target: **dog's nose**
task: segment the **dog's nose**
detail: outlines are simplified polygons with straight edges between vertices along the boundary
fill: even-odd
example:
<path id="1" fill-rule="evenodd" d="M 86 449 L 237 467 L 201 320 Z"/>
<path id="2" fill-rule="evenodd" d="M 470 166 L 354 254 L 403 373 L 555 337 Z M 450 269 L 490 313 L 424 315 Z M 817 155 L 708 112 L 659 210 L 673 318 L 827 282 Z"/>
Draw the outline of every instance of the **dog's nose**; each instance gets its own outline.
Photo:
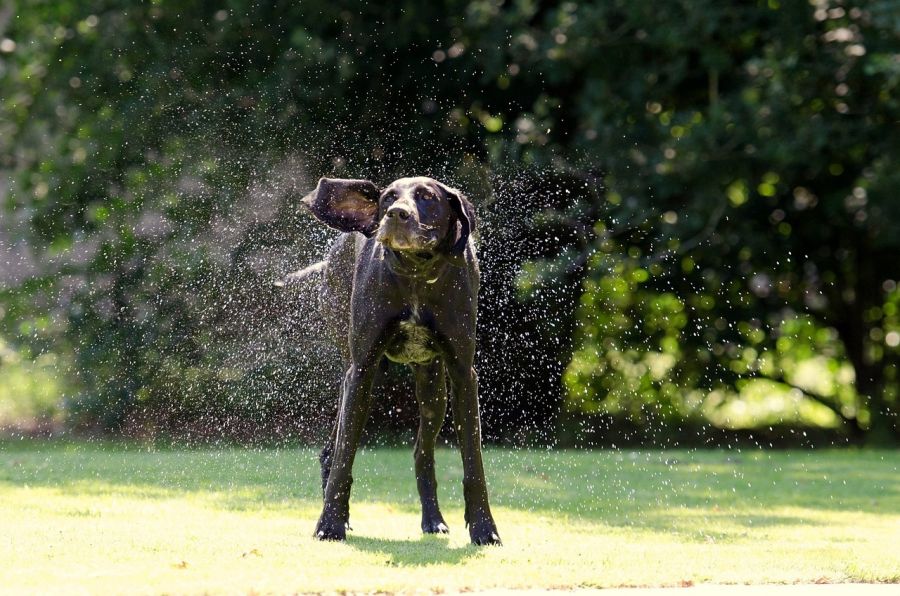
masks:
<path id="1" fill-rule="evenodd" d="M 394 205 L 387 210 L 386 215 L 389 218 L 397 218 L 404 221 L 410 217 L 410 210 L 404 206 L 398 205 Z"/>

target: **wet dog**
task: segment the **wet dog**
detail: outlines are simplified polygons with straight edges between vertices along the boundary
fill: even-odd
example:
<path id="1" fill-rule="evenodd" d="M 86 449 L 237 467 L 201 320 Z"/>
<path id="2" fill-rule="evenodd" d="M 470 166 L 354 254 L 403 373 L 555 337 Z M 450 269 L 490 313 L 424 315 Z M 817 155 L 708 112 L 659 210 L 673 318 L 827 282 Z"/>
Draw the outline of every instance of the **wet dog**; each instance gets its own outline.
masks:
<path id="1" fill-rule="evenodd" d="M 344 357 L 346 370 L 342 385 L 339 409 L 333 432 L 320 457 L 324 504 L 314 535 L 323 540 L 344 540 L 348 525 L 352 464 L 369 410 L 374 373 L 383 358 L 408 365 L 413 370 L 420 420 L 414 454 L 417 485 L 422 507 L 422 531 L 428 533 L 445 533 L 449 529 L 439 509 L 434 467 L 434 445 L 446 413 L 449 383 L 452 414 L 462 455 L 465 516 L 472 542 L 480 545 L 501 543 L 490 510 L 482 460 L 480 422 L 474 356 L 479 270 L 470 235 L 477 225 L 473 207 L 460 192 L 428 177 L 400 178 L 381 191 L 370 181 L 321 178 L 315 190 L 302 201 L 322 223 L 343 232 L 331 246 L 326 259 L 287 277 L 286 282 L 321 274 L 320 309 Z"/>

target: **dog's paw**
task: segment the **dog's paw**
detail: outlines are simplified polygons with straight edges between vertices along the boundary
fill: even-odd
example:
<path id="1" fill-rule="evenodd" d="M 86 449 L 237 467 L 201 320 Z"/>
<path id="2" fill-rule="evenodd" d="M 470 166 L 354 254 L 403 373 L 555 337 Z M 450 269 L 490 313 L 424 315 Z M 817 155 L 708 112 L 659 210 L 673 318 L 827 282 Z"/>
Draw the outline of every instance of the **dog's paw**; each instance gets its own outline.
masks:
<path id="1" fill-rule="evenodd" d="M 443 520 L 439 518 L 434 520 L 423 520 L 422 525 L 422 531 L 426 534 L 449 534 L 449 528 Z"/>
<path id="2" fill-rule="evenodd" d="M 492 520 L 488 519 L 470 525 L 469 529 L 470 533 L 471 542 L 476 545 L 480 546 L 491 545 L 502 545 L 502 542 L 497 531 L 496 526 Z"/>
<path id="3" fill-rule="evenodd" d="M 349 523 L 332 520 L 328 520 L 323 517 L 318 523 L 314 535 L 316 539 L 326 541 L 342 541 L 346 539 L 346 532 L 349 527 Z"/>

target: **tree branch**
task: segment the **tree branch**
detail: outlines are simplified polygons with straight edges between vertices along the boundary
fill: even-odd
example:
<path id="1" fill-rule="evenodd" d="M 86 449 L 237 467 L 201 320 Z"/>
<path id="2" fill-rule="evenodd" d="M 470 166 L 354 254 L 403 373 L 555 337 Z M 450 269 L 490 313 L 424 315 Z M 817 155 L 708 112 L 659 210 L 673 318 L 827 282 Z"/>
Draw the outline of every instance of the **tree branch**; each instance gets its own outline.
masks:
<path id="1" fill-rule="evenodd" d="M 799 391 L 803 397 L 826 407 L 834 413 L 846 424 L 856 423 L 855 418 L 849 418 L 842 413 L 839 405 L 824 397 L 788 381 L 783 374 L 776 378 L 770 377 L 770 380 L 774 381 L 787 387 L 792 390 Z"/>
<path id="2" fill-rule="evenodd" d="M 682 254 L 690 250 L 708 238 L 715 231 L 727 208 L 727 203 L 722 200 L 713 212 L 709 220 L 700 232 L 680 245 L 676 249 L 666 250 L 652 256 L 647 262 L 648 266 L 659 262 L 670 256 Z"/>

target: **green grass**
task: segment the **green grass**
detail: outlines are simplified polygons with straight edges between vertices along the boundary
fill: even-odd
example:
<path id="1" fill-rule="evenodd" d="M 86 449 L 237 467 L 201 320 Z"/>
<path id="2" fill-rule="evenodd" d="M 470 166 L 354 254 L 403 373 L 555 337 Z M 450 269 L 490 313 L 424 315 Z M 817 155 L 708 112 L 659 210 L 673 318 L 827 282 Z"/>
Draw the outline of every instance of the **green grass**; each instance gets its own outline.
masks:
<path id="1" fill-rule="evenodd" d="M 451 590 L 503 587 L 591 587 L 701 583 L 900 581 L 900 454 L 896 451 L 565 451 L 559 452 L 488 449 L 485 456 L 495 515 L 505 546 L 472 548 L 462 522 L 461 467 L 457 453 L 442 449 L 438 455 L 441 497 L 451 536 L 422 538 L 409 450 L 365 449 L 357 459 L 351 518 L 354 529 L 346 543 L 319 543 L 310 537 L 319 511 L 316 458 L 313 450 L 142 450 L 138 447 L 7 443 L 0 446 L 0 590 L 54 592 L 239 592 Z"/>

